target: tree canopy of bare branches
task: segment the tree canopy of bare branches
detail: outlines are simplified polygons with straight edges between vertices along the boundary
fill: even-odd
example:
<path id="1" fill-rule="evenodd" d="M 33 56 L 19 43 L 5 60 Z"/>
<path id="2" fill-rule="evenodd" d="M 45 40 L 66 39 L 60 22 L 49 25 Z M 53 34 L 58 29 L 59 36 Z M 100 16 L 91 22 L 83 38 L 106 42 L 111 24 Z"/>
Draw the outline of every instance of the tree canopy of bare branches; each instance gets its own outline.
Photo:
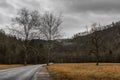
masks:
<path id="1" fill-rule="evenodd" d="M 48 44 L 47 42 L 47 50 L 48 48 L 47 52 L 48 50 L 47 55 L 47 66 L 50 60 L 51 50 L 52 46 L 53 48 L 52 41 L 53 40 L 57 39 L 61 36 L 60 31 L 60 26 L 62 22 L 62 20 L 61 16 L 55 16 L 53 13 L 47 12 L 42 16 L 42 17 L 41 21 L 42 19 L 41 26 L 39 26 L 39 31 L 41 36 L 42 34 L 43 39 L 47 40 Z"/>
<path id="2" fill-rule="evenodd" d="M 35 10 L 33 11 L 31 11 L 25 8 L 21 8 L 23 9 L 19 10 L 18 15 L 14 18 L 12 20 L 12 26 L 10 27 L 10 31 L 12 31 L 12 35 L 14 35 L 19 38 L 22 38 L 24 41 L 24 45 L 23 45 L 25 53 L 24 59 L 24 63 L 26 66 L 27 62 L 27 58 L 28 50 L 27 52 L 29 45 L 29 40 L 34 39 L 35 35 L 36 37 L 36 32 L 35 28 L 39 26 L 40 26 L 40 17 L 39 12 Z"/>

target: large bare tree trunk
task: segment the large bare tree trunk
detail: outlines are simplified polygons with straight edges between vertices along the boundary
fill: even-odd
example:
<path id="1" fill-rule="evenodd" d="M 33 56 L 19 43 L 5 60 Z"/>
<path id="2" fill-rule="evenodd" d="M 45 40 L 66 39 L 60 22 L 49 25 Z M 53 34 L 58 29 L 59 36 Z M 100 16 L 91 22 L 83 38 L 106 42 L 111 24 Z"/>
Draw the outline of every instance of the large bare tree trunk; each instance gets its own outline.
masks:
<path id="1" fill-rule="evenodd" d="M 28 49 L 29 43 L 28 45 L 29 40 L 28 42 L 28 36 L 26 36 L 26 39 L 24 44 L 25 48 L 24 59 L 24 64 L 26 67 L 27 63 L 28 53 Z"/>
<path id="2" fill-rule="evenodd" d="M 24 62 L 24 66 L 28 65 L 27 64 L 27 52 L 25 50 L 25 55 Z"/>
<path id="3" fill-rule="evenodd" d="M 98 67 L 99 63 L 99 57 L 97 57 L 96 64 Z"/>
<path id="4" fill-rule="evenodd" d="M 51 45 L 52 44 L 48 43 L 48 47 L 47 56 L 47 66 L 49 66 L 51 53 Z"/>
<path id="5" fill-rule="evenodd" d="M 50 53 L 48 49 L 47 56 L 47 66 L 49 66 L 49 55 Z"/>

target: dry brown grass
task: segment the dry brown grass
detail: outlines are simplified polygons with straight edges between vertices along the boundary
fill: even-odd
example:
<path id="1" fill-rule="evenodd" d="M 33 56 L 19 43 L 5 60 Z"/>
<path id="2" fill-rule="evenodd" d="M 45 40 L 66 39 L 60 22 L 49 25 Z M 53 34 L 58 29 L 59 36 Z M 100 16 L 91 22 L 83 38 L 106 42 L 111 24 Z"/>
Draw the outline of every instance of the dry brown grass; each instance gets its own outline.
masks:
<path id="1" fill-rule="evenodd" d="M 73 63 L 75 64 L 55 64 L 48 66 L 48 69 L 50 73 L 55 79 L 56 80 L 120 80 L 120 64 L 114 63 L 115 64 L 109 63 L 103 63 L 99 65 L 101 66 L 96 66 L 95 63 L 83 63 L 77 64 Z"/>
<path id="2" fill-rule="evenodd" d="M 13 68 L 23 66 L 23 65 L 18 64 L 10 65 L 6 65 L 0 64 L 0 70 L 3 69 Z"/>

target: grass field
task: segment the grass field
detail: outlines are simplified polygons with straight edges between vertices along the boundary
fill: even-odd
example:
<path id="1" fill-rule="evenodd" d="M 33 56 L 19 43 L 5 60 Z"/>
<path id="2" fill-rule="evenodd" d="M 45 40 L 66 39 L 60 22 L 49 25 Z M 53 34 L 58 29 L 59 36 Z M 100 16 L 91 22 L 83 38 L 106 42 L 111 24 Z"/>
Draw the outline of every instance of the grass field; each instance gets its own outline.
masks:
<path id="1" fill-rule="evenodd" d="M 73 63 L 75 64 L 54 64 L 47 67 L 52 77 L 56 80 L 120 80 L 120 64 L 118 63 L 103 63 L 98 66 L 95 65 L 95 63 L 83 63 L 77 64 Z"/>
<path id="2" fill-rule="evenodd" d="M 23 65 L 18 64 L 10 65 L 6 65 L 0 64 L 0 69 L 5 69 L 18 67 L 23 66 Z"/>

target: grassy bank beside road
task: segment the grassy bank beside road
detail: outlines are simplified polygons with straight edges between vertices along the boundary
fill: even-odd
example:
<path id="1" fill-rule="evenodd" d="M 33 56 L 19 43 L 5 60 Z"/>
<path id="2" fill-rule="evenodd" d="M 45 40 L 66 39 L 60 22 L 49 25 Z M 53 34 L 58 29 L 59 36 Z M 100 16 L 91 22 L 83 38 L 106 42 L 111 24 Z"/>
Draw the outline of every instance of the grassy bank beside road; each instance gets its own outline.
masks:
<path id="1" fill-rule="evenodd" d="M 103 63 L 98 66 L 95 65 L 95 63 L 82 63 L 78 64 L 72 63 L 74 64 L 54 64 L 47 67 L 49 71 L 53 78 L 54 76 L 55 80 L 120 80 L 120 64 L 118 63 Z"/>
<path id="2" fill-rule="evenodd" d="M 0 70 L 3 69 L 13 68 L 22 66 L 24 65 L 18 64 L 6 65 L 0 64 Z"/>

